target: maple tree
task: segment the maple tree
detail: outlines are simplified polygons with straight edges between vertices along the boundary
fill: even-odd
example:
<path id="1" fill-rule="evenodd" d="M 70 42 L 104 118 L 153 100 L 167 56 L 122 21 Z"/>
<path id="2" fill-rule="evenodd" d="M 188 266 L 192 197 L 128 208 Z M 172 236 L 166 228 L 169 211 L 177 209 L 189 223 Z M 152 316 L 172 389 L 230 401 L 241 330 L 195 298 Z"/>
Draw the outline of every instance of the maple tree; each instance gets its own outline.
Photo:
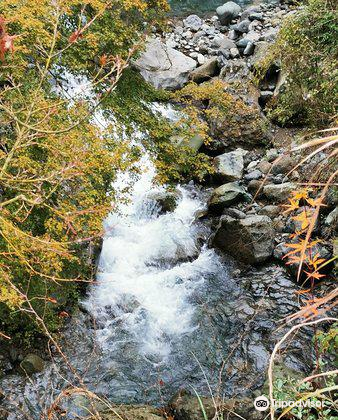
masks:
<path id="1" fill-rule="evenodd" d="M 21 323 L 21 331 L 31 328 L 30 317 L 34 320 L 36 314 L 52 328 L 69 315 L 64 309 L 68 302 L 76 297 L 78 283 L 92 281 L 92 266 L 93 252 L 102 233 L 102 220 L 110 209 L 115 195 L 111 185 L 118 170 L 127 169 L 134 163 L 136 156 L 128 142 L 116 138 L 112 125 L 104 127 L 97 121 L 96 112 L 102 108 L 103 100 L 113 93 L 132 56 L 141 44 L 147 30 L 160 19 L 167 6 L 165 0 L 117 0 L 113 1 L 93 0 L 82 2 L 75 0 L 58 1 L 30 0 L 23 2 L 5 0 L 0 3 L 0 196 L 0 308 L 2 337 L 18 332 L 18 318 Z M 73 92 L 67 80 L 80 79 L 81 93 Z"/>

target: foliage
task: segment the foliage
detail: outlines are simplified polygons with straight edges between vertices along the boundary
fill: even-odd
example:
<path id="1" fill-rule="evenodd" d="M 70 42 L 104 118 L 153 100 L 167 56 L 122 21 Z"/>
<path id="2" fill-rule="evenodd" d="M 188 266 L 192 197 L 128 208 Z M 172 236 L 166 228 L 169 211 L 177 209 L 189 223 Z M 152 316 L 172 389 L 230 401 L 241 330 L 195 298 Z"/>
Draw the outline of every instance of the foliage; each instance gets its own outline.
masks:
<path id="1" fill-rule="evenodd" d="M 319 420 L 335 420 L 337 419 L 334 399 L 322 395 L 306 397 L 315 390 L 314 385 L 309 382 L 300 383 L 294 378 L 286 377 L 276 379 L 274 386 L 274 399 L 278 401 L 291 401 L 298 402 L 302 401 L 307 402 L 307 406 L 302 406 L 300 403 L 284 414 L 282 409 L 280 409 L 281 418 L 296 419 Z M 334 379 L 331 375 L 326 381 L 326 387 L 334 386 Z"/>
<path id="2" fill-rule="evenodd" d="M 185 114 L 174 123 L 159 112 L 154 103 L 166 106 L 171 97 L 168 92 L 156 90 L 142 79 L 140 75 L 131 69 L 127 69 L 122 76 L 113 94 L 106 98 L 103 104 L 106 116 L 116 119 L 116 126 L 119 131 L 119 135 L 129 138 L 132 143 L 134 136 L 141 134 L 144 146 L 154 155 L 158 173 L 158 180 L 163 183 L 180 182 L 189 179 L 194 178 L 200 181 L 211 168 L 210 158 L 189 148 L 189 140 L 200 132 L 192 123 L 187 123 Z M 174 141 L 177 137 L 183 140 L 180 144 Z M 175 109 L 179 114 L 182 110 L 182 106 Z"/>
<path id="3" fill-rule="evenodd" d="M 23 2 L 5 0 L 0 3 L 0 185 L 0 291 L 0 313 L 3 329 L 15 333 L 18 328 L 18 318 L 21 317 L 21 330 L 27 331 L 30 317 L 40 319 L 54 329 L 67 313 L 64 309 L 77 295 L 76 282 L 91 281 L 92 250 L 100 237 L 102 220 L 110 208 L 114 195 L 111 185 L 117 170 L 124 170 L 132 165 L 137 155 L 128 143 L 114 135 L 113 127 L 101 127 L 97 120 L 97 112 L 106 97 L 112 94 L 134 51 L 131 47 L 140 41 L 146 28 L 159 19 L 167 4 L 162 0 L 117 0 L 108 2 L 101 0 L 89 0 L 84 3 L 77 0 L 58 1 L 30 0 Z M 88 97 L 65 90 L 65 81 L 75 77 L 81 77 Z"/>
<path id="4" fill-rule="evenodd" d="M 280 31 L 276 43 L 271 47 L 270 52 L 260 64 L 262 76 L 272 63 L 279 63 L 281 68 L 281 75 L 286 78 L 286 82 L 282 84 L 279 95 L 269 103 L 268 114 L 273 120 L 282 125 L 300 125 L 304 124 L 319 126 L 327 124 L 337 111 L 336 107 L 338 96 L 338 24 L 337 3 L 333 0 L 308 0 L 307 4 L 295 14 L 286 19 Z"/>
<path id="5" fill-rule="evenodd" d="M 173 99 L 184 106 L 185 118 L 186 125 L 194 127 L 197 133 L 202 136 L 207 144 L 216 139 L 224 140 L 224 138 L 230 141 L 248 142 L 252 141 L 252 137 L 258 137 L 261 143 L 265 137 L 266 125 L 257 108 L 247 101 L 247 96 L 249 96 L 253 87 L 251 84 L 241 83 L 228 84 L 221 80 L 215 80 L 198 85 L 192 82 L 173 94 Z"/>

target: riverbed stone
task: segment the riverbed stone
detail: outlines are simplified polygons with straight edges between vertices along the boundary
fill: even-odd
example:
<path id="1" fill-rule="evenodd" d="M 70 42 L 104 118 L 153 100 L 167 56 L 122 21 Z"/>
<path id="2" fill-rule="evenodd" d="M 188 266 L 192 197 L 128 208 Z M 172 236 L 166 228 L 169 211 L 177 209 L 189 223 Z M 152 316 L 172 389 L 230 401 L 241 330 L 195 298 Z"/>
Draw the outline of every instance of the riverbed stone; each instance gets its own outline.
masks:
<path id="1" fill-rule="evenodd" d="M 177 206 L 179 200 L 182 196 L 181 192 L 177 190 L 175 191 L 159 191 L 151 192 L 147 195 L 146 199 L 152 201 L 156 202 L 156 203 L 160 210 L 160 214 L 164 214 L 165 213 L 174 211 Z"/>
<path id="2" fill-rule="evenodd" d="M 147 42 L 145 51 L 141 55 L 134 63 L 134 65 L 139 71 L 143 78 L 157 89 L 175 90 L 181 88 L 188 81 L 190 72 L 198 65 L 196 61 L 179 51 L 167 46 L 157 39 L 152 39 Z"/>
<path id="3" fill-rule="evenodd" d="M 214 165 L 215 171 L 213 175 L 214 179 L 222 183 L 239 180 L 242 178 L 244 166 L 243 149 L 237 149 L 231 152 L 225 153 L 214 158 Z"/>
<path id="4" fill-rule="evenodd" d="M 224 209 L 231 206 L 232 204 L 236 203 L 242 199 L 248 197 L 248 195 L 243 188 L 236 182 L 232 182 L 230 183 L 226 183 L 215 189 L 208 203 L 208 207 L 210 212 L 217 214 L 221 214 Z"/>
<path id="5" fill-rule="evenodd" d="M 267 216 L 254 215 L 243 219 L 237 219 L 227 216 L 222 216 L 213 241 L 213 246 L 218 248 L 239 260 L 251 264 L 262 263 L 272 256 L 274 245 L 274 231 L 271 219 Z"/>
<path id="6" fill-rule="evenodd" d="M 205 62 L 205 63 L 193 70 L 190 74 L 190 79 L 196 83 L 200 83 L 210 79 L 212 77 L 216 75 L 219 71 L 218 62 L 217 57 L 213 57 L 209 59 Z"/>
<path id="7" fill-rule="evenodd" d="M 263 192 L 264 194 L 270 201 L 278 203 L 286 201 L 289 198 L 292 191 L 296 190 L 296 185 L 290 182 L 285 182 L 287 183 L 275 184 L 269 184 L 263 187 Z"/>
<path id="8" fill-rule="evenodd" d="M 152 407 L 148 406 L 126 405 L 119 405 L 115 407 L 111 410 L 105 410 L 99 413 L 102 420 L 114 420 L 118 418 L 125 420 L 163 420 L 163 417 L 159 409 Z M 95 417 L 89 418 L 89 420 L 93 420 L 97 418 L 96 415 Z"/>
<path id="9" fill-rule="evenodd" d="M 202 27 L 203 23 L 202 19 L 198 16 L 193 14 L 194 15 L 190 15 L 185 19 L 183 20 L 184 26 L 195 32 L 197 32 Z"/>
<path id="10" fill-rule="evenodd" d="M 44 362 L 42 358 L 37 355 L 32 353 L 33 354 L 28 354 L 22 361 L 20 365 L 20 366 L 23 370 L 23 371 L 29 375 L 39 372 L 43 371 L 44 367 Z"/>
<path id="11" fill-rule="evenodd" d="M 216 9 L 216 13 L 222 25 L 228 25 L 234 19 L 238 17 L 241 11 L 241 7 L 233 1 L 229 1 L 220 6 Z"/>

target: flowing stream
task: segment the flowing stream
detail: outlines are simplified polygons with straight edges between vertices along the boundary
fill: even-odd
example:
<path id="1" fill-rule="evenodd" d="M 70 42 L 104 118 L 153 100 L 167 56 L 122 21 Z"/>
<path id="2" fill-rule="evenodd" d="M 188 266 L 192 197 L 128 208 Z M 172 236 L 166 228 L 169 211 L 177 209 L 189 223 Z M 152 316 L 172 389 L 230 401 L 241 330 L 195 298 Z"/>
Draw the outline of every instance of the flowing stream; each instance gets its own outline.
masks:
<path id="1" fill-rule="evenodd" d="M 207 244 L 211 232 L 207 224 L 200 221 L 198 215 L 204 208 L 206 200 L 205 193 L 193 185 L 178 187 L 176 192 L 177 204 L 173 210 L 164 212 L 156 198 L 165 195 L 165 188 L 154 184 L 155 170 L 145 153 L 140 163 L 141 175 L 124 174 L 118 178 L 115 187 L 122 194 L 130 185 L 129 200 L 119 200 L 120 204 L 104 221 L 105 231 L 96 284 L 91 287 L 77 314 L 73 316 L 62 332 L 61 343 L 64 352 L 78 375 L 73 375 L 55 349 L 51 349 L 53 359 L 44 370 L 28 379 L 18 374 L 7 375 L 0 380 L 0 388 L 5 396 L 0 405 L 8 414 L 7 420 L 41 419 L 60 392 L 71 386 L 82 386 L 116 403 L 131 403 L 163 405 L 180 389 L 196 390 L 202 395 L 209 395 L 209 386 L 227 396 L 248 395 L 263 384 L 265 371 L 273 341 L 272 331 L 278 320 L 297 307 L 293 284 L 285 276 L 280 268 L 271 266 L 241 274 L 236 280 L 228 273 L 233 263 L 222 260 Z M 88 414 L 89 401 L 84 395 L 75 394 L 61 399 L 59 404 L 67 413 L 67 420 Z M 296 349 L 297 358 L 291 351 L 288 363 L 291 368 L 304 369 L 307 359 L 301 341 Z"/>

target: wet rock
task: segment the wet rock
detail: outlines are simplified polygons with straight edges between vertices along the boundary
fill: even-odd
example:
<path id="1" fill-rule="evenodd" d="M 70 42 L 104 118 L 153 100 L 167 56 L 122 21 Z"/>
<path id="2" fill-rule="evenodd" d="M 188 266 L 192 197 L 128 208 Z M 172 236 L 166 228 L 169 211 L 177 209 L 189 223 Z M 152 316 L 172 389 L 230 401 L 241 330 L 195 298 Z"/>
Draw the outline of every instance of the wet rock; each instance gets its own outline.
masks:
<path id="1" fill-rule="evenodd" d="M 155 39 L 147 42 L 145 51 L 141 55 L 134 63 L 134 66 L 139 70 L 142 77 L 157 89 L 162 89 L 175 90 L 180 88 L 188 81 L 189 75 L 196 66 L 197 65 L 196 61 L 180 52 L 170 47 L 168 47 L 159 40 Z"/>
<path id="2" fill-rule="evenodd" d="M 287 183 L 275 184 L 269 184 L 263 187 L 263 192 L 266 197 L 273 202 L 278 202 L 276 203 L 287 201 L 287 200 L 290 196 L 291 192 L 295 190 L 296 189 L 296 185 L 290 182 L 285 182 Z"/>
<path id="3" fill-rule="evenodd" d="M 222 183 L 239 180 L 242 178 L 244 166 L 243 153 L 244 151 L 241 149 L 237 149 L 231 152 L 225 153 L 214 158 L 214 162 L 215 172 L 213 175 L 214 179 Z"/>
<path id="4" fill-rule="evenodd" d="M 251 264 L 259 263 L 263 262 L 272 256 L 273 250 L 274 230 L 272 227 L 272 222 L 270 218 L 266 216 L 250 216 L 244 219 L 235 219 L 228 216 L 222 216 L 213 241 L 214 246 L 242 261 Z"/>
<path id="5" fill-rule="evenodd" d="M 202 27 L 203 23 L 202 19 L 199 16 L 195 15 L 190 15 L 185 19 L 183 20 L 184 26 L 195 32 L 197 32 Z"/>
<path id="6" fill-rule="evenodd" d="M 232 183 L 227 183 L 215 189 L 208 203 L 208 207 L 210 212 L 217 214 L 221 214 L 225 208 L 229 207 L 233 204 L 249 196 L 242 187 L 236 182 L 230 182 Z"/>
<path id="7" fill-rule="evenodd" d="M 196 83 L 200 83 L 210 79 L 212 77 L 219 73 L 219 70 L 217 57 L 212 57 L 199 67 L 193 70 L 190 74 L 190 79 Z"/>
<path id="8" fill-rule="evenodd" d="M 42 358 L 35 354 L 28 354 L 23 360 L 20 364 L 20 366 L 23 370 L 23 371 L 29 375 L 39 372 L 43 371 L 44 367 L 44 362 Z"/>
<path id="9" fill-rule="evenodd" d="M 241 7 L 233 1 L 229 1 L 224 4 L 216 9 L 216 13 L 222 25 L 228 25 L 234 19 L 238 17 L 241 11 Z"/>
<path id="10" fill-rule="evenodd" d="M 147 200 L 155 201 L 157 205 L 160 209 L 160 214 L 161 214 L 174 211 L 177 206 L 178 202 L 182 195 L 179 191 L 175 191 L 173 192 L 167 191 L 159 192 L 155 191 L 157 192 L 149 193 L 147 196 Z"/>

